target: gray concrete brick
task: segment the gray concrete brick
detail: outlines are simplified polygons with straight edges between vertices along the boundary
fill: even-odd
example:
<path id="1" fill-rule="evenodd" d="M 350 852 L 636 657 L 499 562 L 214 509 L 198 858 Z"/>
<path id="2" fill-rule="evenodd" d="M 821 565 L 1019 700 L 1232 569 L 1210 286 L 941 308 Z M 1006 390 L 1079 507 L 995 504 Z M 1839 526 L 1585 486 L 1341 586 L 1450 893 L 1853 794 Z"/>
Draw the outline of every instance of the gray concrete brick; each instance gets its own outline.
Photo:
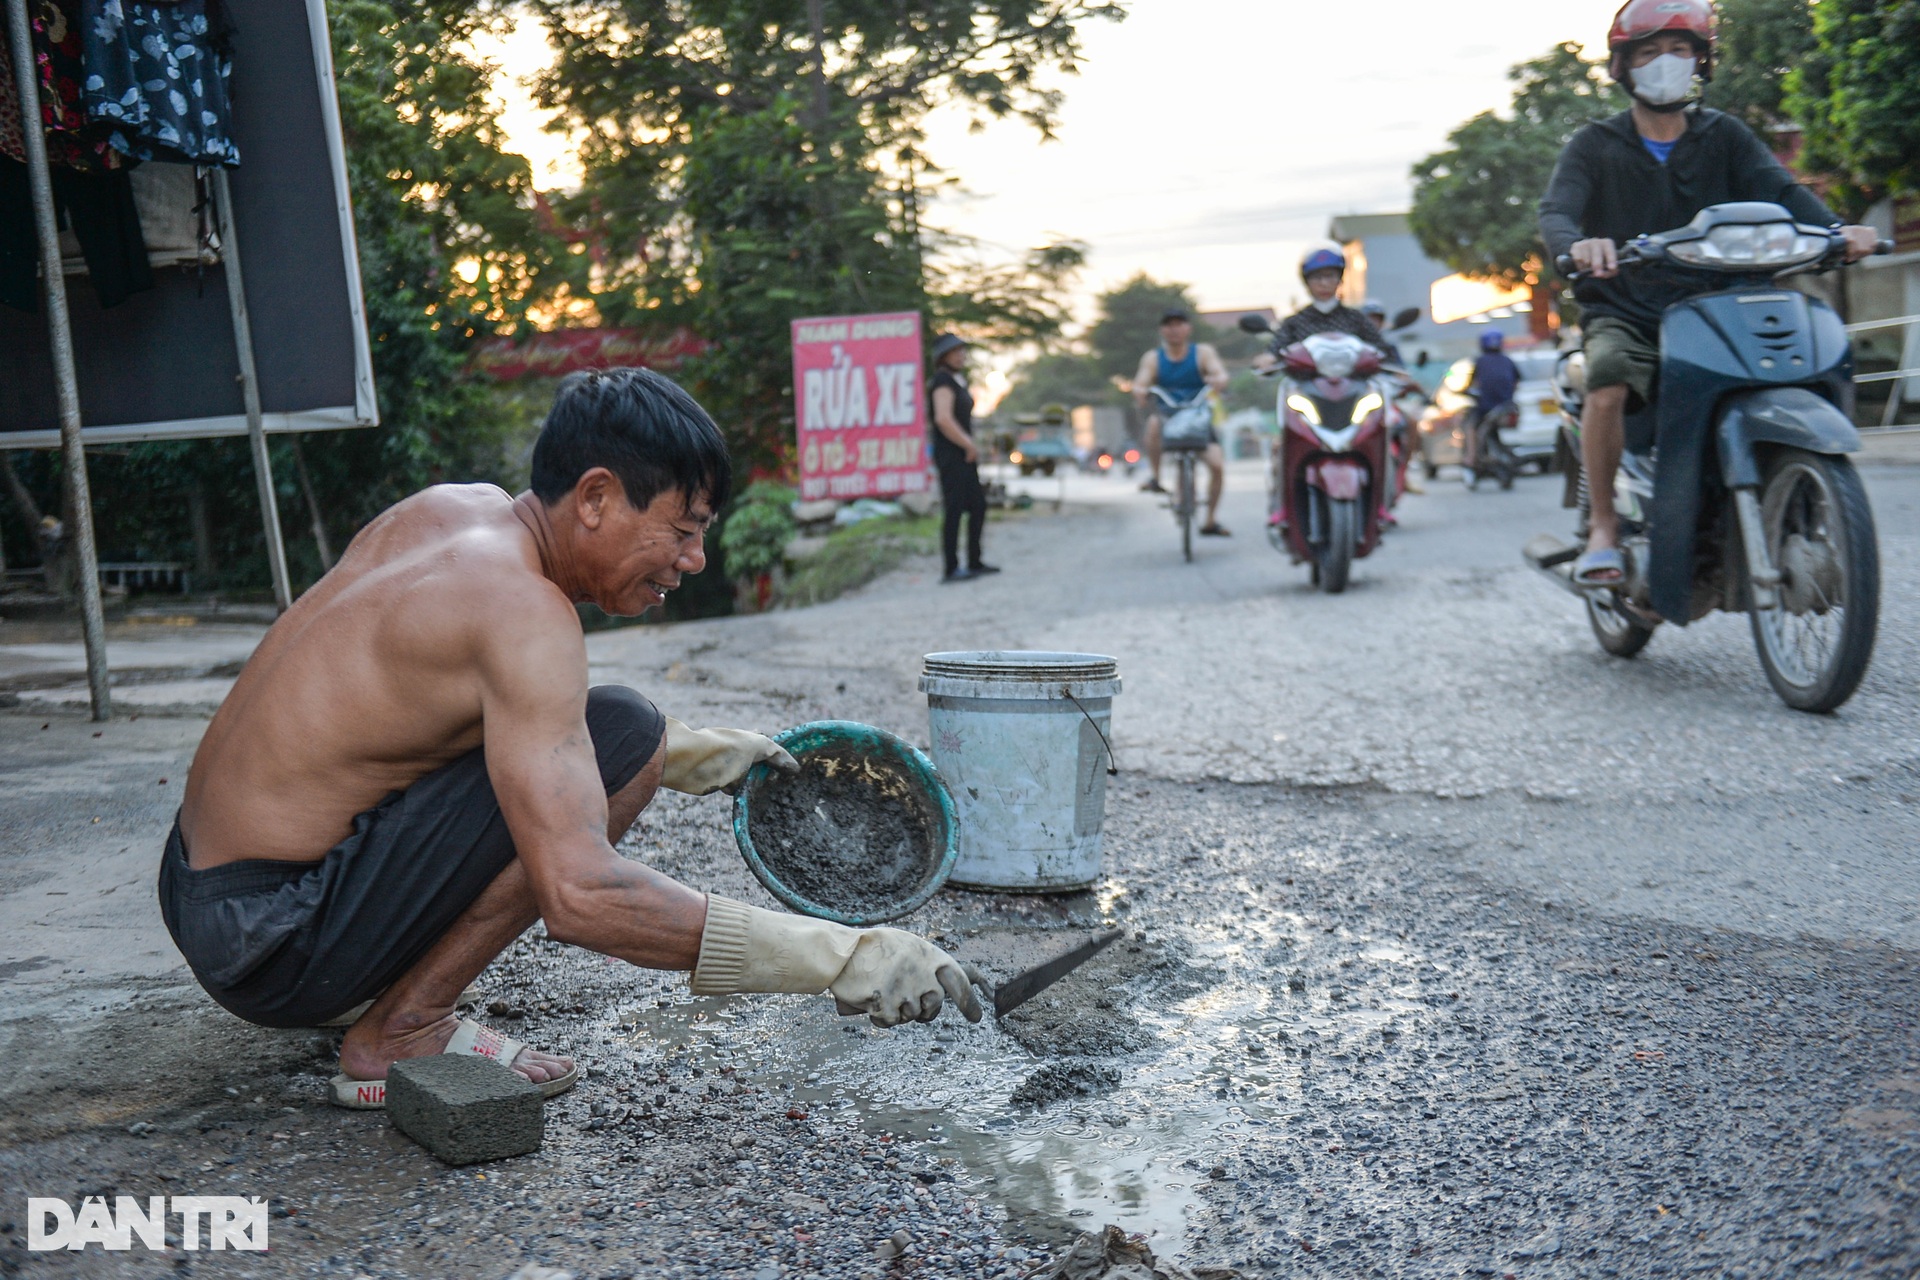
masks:
<path id="1" fill-rule="evenodd" d="M 462 1165 L 526 1154 L 539 1149 L 544 1135 L 543 1098 L 540 1089 L 506 1066 L 491 1059 L 470 1055 L 439 1055 L 395 1062 L 388 1073 L 386 1108 L 392 1124 L 447 1164 Z"/>

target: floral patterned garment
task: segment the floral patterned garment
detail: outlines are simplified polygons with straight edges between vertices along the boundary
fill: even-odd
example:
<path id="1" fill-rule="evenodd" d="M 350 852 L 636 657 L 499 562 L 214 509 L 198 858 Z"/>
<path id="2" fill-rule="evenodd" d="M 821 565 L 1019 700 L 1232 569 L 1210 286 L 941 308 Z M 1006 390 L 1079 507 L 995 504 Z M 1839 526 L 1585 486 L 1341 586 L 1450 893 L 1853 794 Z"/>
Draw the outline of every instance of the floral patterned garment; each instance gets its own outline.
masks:
<path id="1" fill-rule="evenodd" d="M 26 160 L 12 54 L 5 31 L 0 29 L 0 154 L 21 163 Z"/>
<path id="2" fill-rule="evenodd" d="M 87 117 L 105 127 L 111 147 L 130 158 L 234 167 L 241 162 L 232 138 L 229 87 L 231 61 L 226 26 L 217 0 L 171 0 L 140 4 L 133 0 L 79 0 L 85 56 L 84 100 Z"/>
<path id="3" fill-rule="evenodd" d="M 88 172 L 107 172 L 124 167 L 123 154 L 112 146 L 106 131 L 88 120 L 82 100 L 83 54 L 76 4 L 71 0 L 33 0 L 31 11 L 35 58 L 40 77 L 39 98 L 50 163 Z"/>

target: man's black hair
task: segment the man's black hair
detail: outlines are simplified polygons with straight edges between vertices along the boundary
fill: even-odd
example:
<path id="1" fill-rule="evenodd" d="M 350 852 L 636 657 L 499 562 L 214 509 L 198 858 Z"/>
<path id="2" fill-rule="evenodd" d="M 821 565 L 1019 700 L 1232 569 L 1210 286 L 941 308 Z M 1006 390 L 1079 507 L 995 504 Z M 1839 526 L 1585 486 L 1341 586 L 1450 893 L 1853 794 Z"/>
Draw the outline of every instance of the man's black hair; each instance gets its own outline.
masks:
<path id="1" fill-rule="evenodd" d="M 619 479 L 629 504 L 644 509 L 659 494 L 678 489 L 690 502 L 702 496 L 716 513 L 725 505 L 731 493 L 731 465 L 722 435 L 709 415 L 686 391 L 664 376 L 644 368 L 624 367 L 576 372 L 563 379 L 531 454 L 531 487 L 536 496 L 549 505 L 560 501 L 593 466 L 605 467 Z"/>

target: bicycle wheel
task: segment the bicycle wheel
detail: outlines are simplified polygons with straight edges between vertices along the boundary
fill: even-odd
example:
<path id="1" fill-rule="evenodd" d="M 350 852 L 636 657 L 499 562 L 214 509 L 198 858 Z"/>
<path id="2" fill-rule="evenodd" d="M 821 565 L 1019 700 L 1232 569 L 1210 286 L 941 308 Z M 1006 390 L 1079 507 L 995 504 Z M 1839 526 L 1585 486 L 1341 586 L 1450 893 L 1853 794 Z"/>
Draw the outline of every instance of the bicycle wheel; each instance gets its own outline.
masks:
<path id="1" fill-rule="evenodd" d="M 1179 463 L 1177 500 L 1183 557 L 1187 562 L 1192 560 L 1193 517 L 1195 508 L 1194 471 L 1191 453 L 1183 453 Z"/>

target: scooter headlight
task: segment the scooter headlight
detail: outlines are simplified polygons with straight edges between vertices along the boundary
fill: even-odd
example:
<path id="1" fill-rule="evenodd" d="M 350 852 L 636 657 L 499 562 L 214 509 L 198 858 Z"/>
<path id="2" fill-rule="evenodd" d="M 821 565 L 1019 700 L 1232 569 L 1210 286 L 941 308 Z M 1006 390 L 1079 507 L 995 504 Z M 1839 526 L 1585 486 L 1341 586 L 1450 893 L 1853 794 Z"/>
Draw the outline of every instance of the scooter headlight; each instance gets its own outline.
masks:
<path id="1" fill-rule="evenodd" d="M 1382 407 L 1384 403 L 1382 396 L 1377 393 L 1369 393 L 1359 399 L 1352 411 L 1350 419 L 1350 425 L 1357 425 L 1364 421 L 1368 415 Z"/>
<path id="2" fill-rule="evenodd" d="M 1318 427 L 1322 424 L 1319 409 L 1311 399 L 1303 395 L 1296 393 L 1288 396 L 1286 403 L 1288 407 L 1305 418 L 1310 425 Z"/>
<path id="3" fill-rule="evenodd" d="M 1735 269 L 1750 267 L 1785 267 L 1816 260 L 1826 251 L 1829 241 L 1824 237 L 1805 234 L 1792 223 L 1785 221 L 1754 224 L 1731 224 L 1715 227 L 1699 239 L 1675 242 L 1667 246 L 1668 256 L 1687 265 L 1710 268 Z"/>

